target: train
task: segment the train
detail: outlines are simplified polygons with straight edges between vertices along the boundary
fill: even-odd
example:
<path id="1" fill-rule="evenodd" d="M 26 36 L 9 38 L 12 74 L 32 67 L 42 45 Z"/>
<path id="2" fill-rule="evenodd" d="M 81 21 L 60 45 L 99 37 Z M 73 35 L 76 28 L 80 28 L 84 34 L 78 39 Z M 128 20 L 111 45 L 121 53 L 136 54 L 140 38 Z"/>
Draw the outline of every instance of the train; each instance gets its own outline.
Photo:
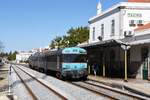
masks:
<path id="1" fill-rule="evenodd" d="M 56 76 L 57 77 L 61 79 L 71 78 L 80 79 L 78 78 L 86 79 L 88 75 L 87 68 L 87 51 L 85 49 L 78 47 L 68 47 L 66 48 L 54 50 L 48 50 L 44 52 L 39 53 L 39 52 L 36 53 L 30 56 L 28 60 L 29 62 L 29 66 L 30 68 L 38 70 L 44 72 L 51 72 L 51 71 L 55 72 Z"/>

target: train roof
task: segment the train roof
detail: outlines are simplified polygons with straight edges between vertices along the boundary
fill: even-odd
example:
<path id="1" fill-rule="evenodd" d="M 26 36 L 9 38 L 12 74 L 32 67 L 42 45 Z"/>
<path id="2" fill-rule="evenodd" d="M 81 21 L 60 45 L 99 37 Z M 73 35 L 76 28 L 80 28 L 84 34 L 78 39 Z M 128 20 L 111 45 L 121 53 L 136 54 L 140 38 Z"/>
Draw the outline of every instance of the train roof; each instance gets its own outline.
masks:
<path id="1" fill-rule="evenodd" d="M 43 55 L 47 56 L 50 55 L 55 55 L 58 54 L 56 55 L 67 54 L 87 54 L 86 50 L 82 48 L 78 47 L 68 47 L 66 48 L 57 49 L 49 50 L 44 52 Z"/>
<path id="2" fill-rule="evenodd" d="M 47 56 L 50 55 L 56 55 L 57 53 L 57 55 L 61 54 L 62 49 L 56 49 L 54 50 L 49 50 L 44 52 L 43 55 Z"/>
<path id="3" fill-rule="evenodd" d="M 55 55 L 68 54 L 87 54 L 86 50 L 82 48 L 78 47 L 66 47 L 68 48 L 64 48 L 58 49 L 49 50 L 42 52 L 43 53 L 38 52 L 31 56 L 31 60 L 32 58 L 33 57 L 39 57 L 40 55 L 40 57 L 44 56 Z"/>
<path id="4" fill-rule="evenodd" d="M 34 59 L 38 57 L 39 57 L 40 53 L 41 52 L 37 52 L 33 54 L 27 59 Z"/>
<path id="5" fill-rule="evenodd" d="M 87 54 L 86 50 L 82 48 L 78 47 L 73 47 L 69 48 L 65 48 L 62 50 L 62 54 Z"/>

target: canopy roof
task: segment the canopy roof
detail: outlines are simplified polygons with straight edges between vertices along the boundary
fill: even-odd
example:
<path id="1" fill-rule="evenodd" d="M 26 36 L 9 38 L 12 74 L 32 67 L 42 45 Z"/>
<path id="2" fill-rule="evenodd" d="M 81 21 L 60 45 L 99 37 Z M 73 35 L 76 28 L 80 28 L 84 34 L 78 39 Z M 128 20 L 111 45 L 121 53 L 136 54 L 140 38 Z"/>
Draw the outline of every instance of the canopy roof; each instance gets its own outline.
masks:
<path id="1" fill-rule="evenodd" d="M 95 47 L 108 47 L 122 45 L 127 45 L 132 46 L 136 45 L 149 44 L 150 42 L 150 34 L 147 35 L 139 36 L 130 37 L 122 39 L 115 40 L 113 39 L 102 41 L 100 41 L 92 43 L 88 44 L 90 43 L 79 46 L 80 47 L 86 48 Z"/>

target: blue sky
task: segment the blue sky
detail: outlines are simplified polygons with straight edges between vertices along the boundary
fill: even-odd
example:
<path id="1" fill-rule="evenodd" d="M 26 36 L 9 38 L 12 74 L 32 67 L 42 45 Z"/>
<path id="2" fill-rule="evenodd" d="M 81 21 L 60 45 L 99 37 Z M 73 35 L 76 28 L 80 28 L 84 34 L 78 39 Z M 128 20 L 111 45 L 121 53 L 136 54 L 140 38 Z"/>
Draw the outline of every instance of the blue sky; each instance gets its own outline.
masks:
<path id="1" fill-rule="evenodd" d="M 30 50 L 34 48 L 44 47 L 50 44 L 51 40 L 57 36 L 61 36 L 65 34 L 66 34 L 67 30 L 71 28 L 71 27 L 86 26 L 88 25 L 88 19 L 95 15 L 96 15 L 96 6 L 99 0 L 0 0 L 0 41 L 2 41 L 5 47 L 4 50 L 6 52 L 17 50 L 18 51 L 25 51 Z M 104 10 L 111 6 L 120 1 L 121 0 L 102 0 L 103 7 L 103 11 Z"/>

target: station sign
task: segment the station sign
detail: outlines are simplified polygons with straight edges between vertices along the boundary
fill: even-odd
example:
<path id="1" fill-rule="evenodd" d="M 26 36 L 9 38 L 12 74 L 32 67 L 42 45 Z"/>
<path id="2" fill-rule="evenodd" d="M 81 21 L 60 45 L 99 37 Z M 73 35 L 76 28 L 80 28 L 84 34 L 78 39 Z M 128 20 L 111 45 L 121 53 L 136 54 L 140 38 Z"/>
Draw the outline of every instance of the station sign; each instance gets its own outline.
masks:
<path id="1" fill-rule="evenodd" d="M 140 18 L 142 17 L 142 14 L 140 13 L 127 13 L 128 18 L 129 17 Z"/>

